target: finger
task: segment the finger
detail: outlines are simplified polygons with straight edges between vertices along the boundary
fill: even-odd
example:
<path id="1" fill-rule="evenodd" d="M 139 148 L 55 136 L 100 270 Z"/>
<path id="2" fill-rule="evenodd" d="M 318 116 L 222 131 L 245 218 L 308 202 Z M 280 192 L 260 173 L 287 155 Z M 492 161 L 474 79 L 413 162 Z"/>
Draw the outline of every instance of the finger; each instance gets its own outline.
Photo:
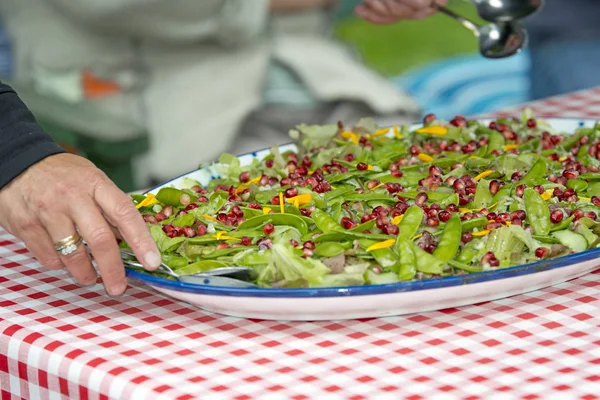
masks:
<path id="1" fill-rule="evenodd" d="M 387 6 L 386 7 L 386 2 L 382 0 L 364 0 L 365 5 L 370 8 L 373 12 L 382 15 L 380 16 L 385 16 L 389 14 L 389 10 Z"/>
<path id="2" fill-rule="evenodd" d="M 52 241 L 48 233 L 43 227 L 39 221 L 29 223 L 24 222 L 20 231 L 17 236 L 24 241 L 26 246 L 33 254 L 38 261 L 46 268 L 52 270 L 62 270 L 66 268 L 55 249 Z"/>
<path id="3" fill-rule="evenodd" d="M 355 10 L 356 15 L 361 18 L 369 22 L 376 24 L 390 24 L 398 21 L 398 18 L 394 18 L 385 16 L 381 16 L 380 14 L 374 12 L 369 8 L 364 5 L 359 5 Z"/>
<path id="4" fill-rule="evenodd" d="M 435 8 L 433 7 L 434 3 L 438 3 L 434 0 L 402 0 L 401 2 L 397 0 L 393 1 L 396 3 L 401 3 L 415 11 L 422 11 L 430 9 L 431 9 Z"/>
<path id="5" fill-rule="evenodd" d="M 385 4 L 389 10 L 388 15 L 401 19 L 406 19 L 410 18 L 411 19 L 415 17 L 416 11 L 412 8 L 403 3 L 395 1 L 389 1 Z"/>
<path id="6" fill-rule="evenodd" d="M 74 252 L 68 255 L 59 255 L 59 258 L 69 271 L 74 279 L 83 286 L 93 285 L 97 279 L 97 274 L 83 245 L 79 244 Z M 75 226 L 70 217 L 65 214 L 55 215 L 48 219 L 43 212 L 40 216 L 41 223 L 45 226 L 54 248 L 54 244 L 68 237 L 76 234 Z M 59 253 L 54 249 L 55 254 Z"/>
<path id="7" fill-rule="evenodd" d="M 137 257 L 147 270 L 156 270 L 159 266 L 161 262 L 161 257 L 157 247 L 141 215 L 131 202 L 129 197 L 119 190 L 112 182 L 106 181 L 105 183 L 98 186 L 95 191 L 95 198 L 96 202 L 110 221 L 113 221 L 123 238 L 131 248 Z"/>
<path id="8" fill-rule="evenodd" d="M 71 210 L 71 215 L 81 234 L 88 244 L 100 271 L 104 285 L 108 293 L 113 296 L 118 296 L 125 292 L 127 285 L 124 269 L 116 239 L 108 224 L 101 214 L 98 208 L 91 198 L 82 198 L 73 203 L 78 205 Z"/>

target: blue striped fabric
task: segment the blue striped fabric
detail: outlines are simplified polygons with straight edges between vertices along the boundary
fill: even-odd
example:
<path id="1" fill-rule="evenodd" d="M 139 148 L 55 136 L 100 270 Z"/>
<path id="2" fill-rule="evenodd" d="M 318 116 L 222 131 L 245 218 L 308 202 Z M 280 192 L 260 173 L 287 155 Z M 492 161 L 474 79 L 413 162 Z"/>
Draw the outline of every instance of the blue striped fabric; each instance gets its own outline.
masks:
<path id="1" fill-rule="evenodd" d="M 479 114 L 503 108 L 525 102 L 529 99 L 529 73 L 530 65 L 528 53 L 524 52 L 516 56 L 502 60 L 487 60 L 478 55 L 461 56 L 435 63 L 425 67 L 413 70 L 393 79 L 393 82 L 406 91 L 416 100 L 425 113 L 432 112 L 442 118 L 450 118 L 458 114 L 467 115 Z"/>

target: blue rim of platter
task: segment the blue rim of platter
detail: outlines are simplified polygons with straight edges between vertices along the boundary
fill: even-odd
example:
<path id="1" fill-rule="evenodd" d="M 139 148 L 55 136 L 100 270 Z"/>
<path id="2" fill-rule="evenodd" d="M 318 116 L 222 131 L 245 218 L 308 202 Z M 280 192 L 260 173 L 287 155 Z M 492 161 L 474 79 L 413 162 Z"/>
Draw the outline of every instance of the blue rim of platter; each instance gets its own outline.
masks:
<path id="1" fill-rule="evenodd" d="M 379 285 L 371 285 L 336 287 L 308 288 L 289 288 L 285 289 L 267 288 L 238 288 L 191 284 L 163 278 L 134 270 L 127 270 L 127 276 L 132 279 L 146 284 L 150 286 L 174 291 L 206 295 L 245 297 L 282 298 L 303 298 L 377 295 L 451 287 L 510 278 L 561 268 L 595 259 L 600 256 L 600 248 L 593 248 L 586 251 L 565 256 L 502 269 L 467 274 L 455 276 Z M 548 119 L 575 123 L 579 126 L 584 126 L 591 119 L 567 118 L 559 118 L 549 117 Z M 161 184 L 145 192 L 151 192 L 196 171 L 191 171 Z M 257 152 L 252 152 L 238 156 L 252 155 Z M 488 117 L 480 121 L 491 121 Z"/>

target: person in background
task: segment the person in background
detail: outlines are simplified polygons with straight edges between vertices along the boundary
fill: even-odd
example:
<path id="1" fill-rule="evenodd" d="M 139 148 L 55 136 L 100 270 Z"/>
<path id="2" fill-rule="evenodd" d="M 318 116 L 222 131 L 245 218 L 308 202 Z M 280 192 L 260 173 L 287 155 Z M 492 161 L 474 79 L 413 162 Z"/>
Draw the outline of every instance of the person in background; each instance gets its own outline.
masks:
<path id="1" fill-rule="evenodd" d="M 416 119 L 418 111 L 416 104 L 392 84 L 360 63 L 344 45 L 332 38 L 331 17 L 336 1 L 328 0 L 110 0 L 2 0 L 0 8 L 5 25 L 13 40 L 16 61 L 15 80 L 32 86 L 39 92 L 73 102 L 90 102 L 103 111 L 146 127 L 150 137 L 150 152 L 138 164 L 138 181 L 142 184 L 169 179 L 196 168 L 199 163 L 212 161 L 224 152 L 243 153 L 289 141 L 287 131 L 299 123 L 320 124 L 343 120 L 350 123 L 367 116 L 380 117 L 381 123 L 403 123 Z"/>
<path id="2" fill-rule="evenodd" d="M 596 0 L 546 0 L 542 9 L 524 20 L 530 38 L 529 45 L 531 61 L 530 79 L 532 100 L 590 88 L 600 85 L 600 24 L 596 23 L 600 12 L 600 2 Z M 431 5 L 431 0 L 368 0 L 355 9 L 358 15 L 376 24 L 387 24 L 409 19 L 419 19 L 427 17 L 437 12 Z M 442 5 L 447 1 L 436 1 Z"/>

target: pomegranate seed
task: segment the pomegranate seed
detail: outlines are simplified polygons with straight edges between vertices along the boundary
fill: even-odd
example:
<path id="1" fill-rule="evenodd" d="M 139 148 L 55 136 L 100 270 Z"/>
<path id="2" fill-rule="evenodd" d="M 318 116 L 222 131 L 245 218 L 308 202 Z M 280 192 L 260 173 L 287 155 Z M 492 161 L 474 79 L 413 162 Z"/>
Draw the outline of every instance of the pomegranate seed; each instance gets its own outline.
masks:
<path id="1" fill-rule="evenodd" d="M 427 212 L 427 216 L 430 218 L 437 218 L 439 210 L 433 209 L 430 208 Z"/>
<path id="2" fill-rule="evenodd" d="M 387 190 L 390 194 L 397 193 L 401 191 L 402 187 L 400 184 L 396 183 L 386 183 L 385 186 Z"/>
<path id="3" fill-rule="evenodd" d="M 289 242 L 293 247 L 297 247 L 299 245 L 298 241 L 297 241 L 293 239 L 292 238 Z"/>
<path id="4" fill-rule="evenodd" d="M 324 182 L 319 183 L 313 190 L 318 193 L 323 193 L 331 191 L 331 185 L 327 182 L 324 181 Z"/>
<path id="5" fill-rule="evenodd" d="M 451 212 L 457 212 L 458 210 L 458 206 L 455 204 L 450 204 L 446 207 L 446 211 Z"/>
<path id="6" fill-rule="evenodd" d="M 496 130 L 497 128 L 497 123 L 495 121 L 491 121 L 493 122 L 490 122 L 488 128 L 489 126 L 489 130 L 490 129 Z"/>
<path id="7" fill-rule="evenodd" d="M 593 211 L 589 211 L 584 213 L 584 216 L 593 220 L 597 220 L 597 214 Z"/>
<path id="8" fill-rule="evenodd" d="M 314 250 L 315 246 L 314 242 L 310 241 L 306 241 L 305 243 L 304 241 L 303 248 L 305 249 Z"/>
<path id="9" fill-rule="evenodd" d="M 174 210 L 173 207 L 169 205 L 164 207 L 161 212 L 166 218 L 170 218 L 173 214 Z"/>
<path id="10" fill-rule="evenodd" d="M 572 214 L 575 220 L 577 220 L 584 217 L 585 215 L 585 214 L 582 210 L 578 209 L 576 209 Z"/>
<path id="11" fill-rule="evenodd" d="M 441 176 L 443 173 L 442 169 L 438 166 L 432 165 L 429 169 L 429 175 L 432 176 Z"/>
<path id="12" fill-rule="evenodd" d="M 415 200 L 415 204 L 420 207 L 426 204 L 426 203 L 428 199 L 428 195 L 425 193 L 420 193 L 416 196 Z"/>
<path id="13" fill-rule="evenodd" d="M 385 217 L 378 217 L 380 218 L 376 218 L 376 224 L 377 228 L 383 230 L 384 227 L 388 224 L 389 224 L 389 219 Z"/>
<path id="14" fill-rule="evenodd" d="M 437 219 L 433 218 L 428 218 L 427 221 L 427 225 L 431 227 L 437 227 L 439 225 L 439 221 Z"/>
<path id="15" fill-rule="evenodd" d="M 345 156 L 345 161 L 350 162 L 354 161 L 355 157 L 353 153 L 350 153 Z"/>
<path id="16" fill-rule="evenodd" d="M 458 168 L 463 168 L 464 166 L 464 165 L 460 163 L 456 163 L 450 168 L 453 170 L 460 169 Z"/>
<path id="17" fill-rule="evenodd" d="M 386 224 L 387 231 L 386 233 L 390 235 L 398 235 L 399 233 L 399 227 L 393 224 L 388 224 L 387 226 Z"/>
<path id="18" fill-rule="evenodd" d="M 305 209 L 300 209 L 300 211 L 303 216 L 310 217 L 311 213 L 312 215 L 312 210 L 307 208 L 303 208 Z"/>
<path id="19" fill-rule="evenodd" d="M 456 179 L 453 184 L 453 188 L 457 191 L 465 190 L 466 186 L 464 182 L 460 179 Z"/>
<path id="20" fill-rule="evenodd" d="M 486 218 L 491 221 L 493 220 L 495 221 L 497 217 L 497 214 L 493 212 L 491 212 L 486 215 Z"/>
<path id="21" fill-rule="evenodd" d="M 375 179 L 376 180 L 371 180 L 367 182 L 367 185 L 366 185 L 369 190 L 371 190 L 375 189 L 378 185 L 379 187 L 380 181 Z"/>
<path id="22" fill-rule="evenodd" d="M 579 172 L 578 172 L 575 170 L 565 170 L 562 175 L 568 180 L 575 179 L 579 176 Z"/>
<path id="23" fill-rule="evenodd" d="M 427 244 L 424 249 L 425 251 L 429 253 L 433 253 L 435 250 L 437 246 L 434 244 Z"/>
<path id="24" fill-rule="evenodd" d="M 263 231 L 265 235 L 269 235 L 273 233 L 274 231 L 274 225 L 272 224 L 267 224 L 263 227 Z"/>
<path id="25" fill-rule="evenodd" d="M 592 196 L 591 199 L 591 203 L 595 206 L 600 206 L 600 197 L 594 196 Z"/>
<path id="26" fill-rule="evenodd" d="M 523 210 L 515 210 L 511 215 L 512 219 L 516 218 L 521 220 L 525 220 L 527 216 L 526 212 Z"/>
<path id="27" fill-rule="evenodd" d="M 247 183 L 250 179 L 250 172 L 248 171 L 244 171 L 246 172 L 242 172 L 239 176 L 239 181 L 242 183 Z"/>
<path id="28" fill-rule="evenodd" d="M 438 214 L 438 218 L 440 221 L 445 223 L 448 222 L 452 215 L 450 212 L 446 211 L 440 211 Z"/>
<path id="29" fill-rule="evenodd" d="M 471 232 L 463 232 L 461 236 L 461 241 L 464 243 L 468 243 L 472 241 L 473 240 L 473 236 Z"/>
<path id="30" fill-rule="evenodd" d="M 374 208 L 372 213 L 375 215 L 383 216 L 387 216 L 389 212 L 388 211 L 385 207 L 381 206 L 378 206 Z"/>
<path id="31" fill-rule="evenodd" d="M 270 201 L 271 204 L 274 205 L 278 205 L 280 204 L 280 200 L 279 196 L 273 196 Z"/>
<path id="32" fill-rule="evenodd" d="M 202 236 L 206 234 L 207 232 L 207 228 L 204 224 L 200 223 L 199 223 L 196 230 L 198 236 Z"/>
<path id="33" fill-rule="evenodd" d="M 520 181 L 523 177 L 523 174 L 520 172 L 514 172 L 511 176 L 511 180 L 514 182 Z"/>
<path id="34" fill-rule="evenodd" d="M 525 189 L 527 188 L 527 185 L 520 185 L 515 188 L 515 196 L 522 198 L 524 194 Z"/>
<path id="35" fill-rule="evenodd" d="M 196 236 L 197 234 L 195 230 L 191 227 L 187 226 L 188 227 L 184 227 L 184 235 L 189 238 L 192 238 Z"/>
<path id="36" fill-rule="evenodd" d="M 368 169 L 368 165 L 366 163 L 362 162 L 361 162 L 357 164 L 356 168 L 360 171 L 364 171 Z"/>
<path id="37" fill-rule="evenodd" d="M 461 206 L 465 206 L 469 204 L 471 200 L 470 199 L 470 198 L 465 195 L 459 195 L 459 205 Z"/>
<path id="38" fill-rule="evenodd" d="M 500 187 L 499 182 L 496 180 L 491 180 L 489 186 L 489 190 L 492 195 L 494 195 L 499 191 Z"/>
<path id="39" fill-rule="evenodd" d="M 262 206 L 259 204 L 255 202 L 253 202 L 248 204 L 248 207 L 253 209 L 262 210 Z"/>
<path id="40" fill-rule="evenodd" d="M 450 124 L 457 127 L 466 127 L 467 125 L 467 124 L 466 120 L 462 119 L 459 119 L 459 116 L 456 117 L 450 121 Z"/>
<path id="41" fill-rule="evenodd" d="M 499 260 L 495 257 L 492 257 L 488 262 L 491 267 L 498 267 L 500 264 Z"/>
<path id="42" fill-rule="evenodd" d="M 274 160 L 272 159 L 267 159 L 266 161 L 265 159 L 265 164 L 266 168 L 272 168 L 274 165 Z"/>
<path id="43" fill-rule="evenodd" d="M 530 128 L 535 128 L 537 127 L 537 123 L 535 119 L 531 118 L 527 120 L 527 127 Z M 544 133 L 546 133 L 545 131 Z"/>
<path id="44" fill-rule="evenodd" d="M 409 149 L 411 155 L 416 156 L 422 152 L 420 147 L 416 146 L 417 145 L 412 145 Z"/>
<path id="45" fill-rule="evenodd" d="M 241 239 L 240 243 L 244 246 L 250 246 L 252 244 L 252 240 L 251 238 L 247 236 L 243 236 Z"/>
<path id="46" fill-rule="evenodd" d="M 494 253 L 490 251 L 489 251 L 482 257 L 481 262 L 483 264 L 489 264 L 489 263 L 492 258 L 496 258 Z"/>
<path id="47" fill-rule="evenodd" d="M 177 212 L 176 217 L 178 217 L 182 215 L 186 215 L 188 213 L 184 210 L 181 210 Z"/>
<path id="48" fill-rule="evenodd" d="M 430 113 L 430 114 L 425 115 L 424 119 L 423 117 L 423 122 L 424 124 L 428 124 L 434 122 L 436 119 L 437 118 L 435 114 Z"/>
<path id="49" fill-rule="evenodd" d="M 241 218 L 244 216 L 243 212 L 239 206 L 235 205 L 231 208 L 231 213 L 233 213 L 235 217 L 240 218 Z"/>
<path id="50" fill-rule="evenodd" d="M 259 250 L 266 250 L 271 248 L 272 246 L 272 242 L 271 240 L 266 238 L 261 238 L 257 243 Z"/>
<path id="51" fill-rule="evenodd" d="M 289 188 L 285 190 L 284 195 L 286 198 L 290 198 L 298 196 L 299 193 L 297 188 Z"/>
<path id="52" fill-rule="evenodd" d="M 544 186 L 538 185 L 533 188 L 540 194 L 543 194 L 545 191 L 543 187 Z"/>
<path id="53" fill-rule="evenodd" d="M 312 162 L 309 156 L 307 155 L 306 154 L 303 158 L 301 166 L 302 165 L 303 167 L 310 168 L 312 166 Z"/>
<path id="54" fill-rule="evenodd" d="M 155 224 L 157 223 L 156 217 L 151 215 L 144 215 L 143 218 L 146 223 Z"/>
<path id="55" fill-rule="evenodd" d="M 545 258 L 549 255 L 550 251 L 548 248 L 542 247 L 540 247 L 535 250 L 535 256 L 540 259 Z"/>
<path id="56" fill-rule="evenodd" d="M 564 216 L 562 210 L 556 210 L 551 212 L 550 217 L 551 222 L 555 224 L 560 222 L 563 220 Z"/>

